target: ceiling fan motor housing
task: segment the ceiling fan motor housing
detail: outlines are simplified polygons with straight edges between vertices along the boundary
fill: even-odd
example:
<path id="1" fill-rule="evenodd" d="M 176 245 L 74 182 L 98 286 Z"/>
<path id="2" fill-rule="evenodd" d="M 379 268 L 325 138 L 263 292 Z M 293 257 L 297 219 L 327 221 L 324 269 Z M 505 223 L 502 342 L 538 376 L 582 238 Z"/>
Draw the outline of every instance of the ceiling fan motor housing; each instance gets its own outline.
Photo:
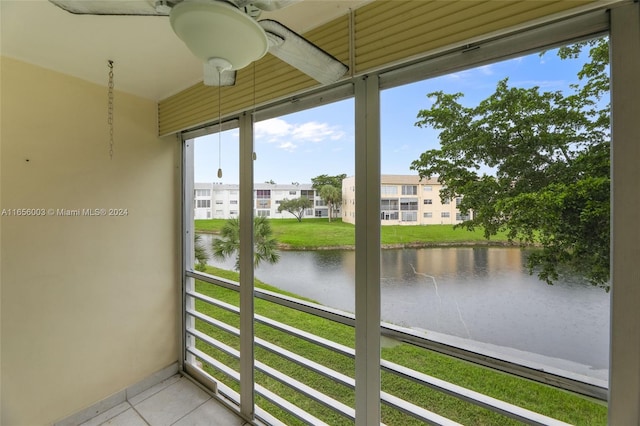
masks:
<path id="1" fill-rule="evenodd" d="M 218 64 L 222 68 L 237 70 L 243 68 L 265 55 L 268 49 L 267 37 L 262 27 L 253 19 L 237 8 L 223 1 L 215 0 L 184 0 L 172 8 L 170 15 L 170 22 L 174 31 L 196 57 L 209 64 L 213 63 Z"/>

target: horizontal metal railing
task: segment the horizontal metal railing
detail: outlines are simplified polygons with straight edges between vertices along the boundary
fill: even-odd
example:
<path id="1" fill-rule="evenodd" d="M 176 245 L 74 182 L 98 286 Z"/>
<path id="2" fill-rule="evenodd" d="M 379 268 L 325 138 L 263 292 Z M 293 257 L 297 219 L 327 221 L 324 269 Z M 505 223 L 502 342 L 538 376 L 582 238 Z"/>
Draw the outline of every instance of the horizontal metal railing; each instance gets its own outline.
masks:
<path id="1" fill-rule="evenodd" d="M 381 360 L 382 370 L 473 404 L 529 424 L 546 425 L 567 425 L 562 422 L 505 402 L 415 371 L 389 361 Z M 384 323 L 381 327 L 381 333 L 399 340 L 491 367 L 496 368 L 492 357 L 426 339 L 411 330 Z M 255 297 L 293 309 L 350 326 L 355 326 L 355 319 L 352 314 L 265 290 L 255 289 Z M 256 361 L 255 369 L 265 374 L 349 419 L 355 418 L 355 410 L 262 363 Z M 257 346 L 352 389 L 356 386 L 354 379 L 257 337 L 254 342 Z M 255 321 L 350 358 L 356 357 L 354 349 L 260 315 L 255 314 Z M 381 402 L 429 424 L 450 425 L 457 423 L 385 392 L 381 392 Z M 264 388 L 256 384 L 256 393 L 303 421 L 313 424 L 323 424 L 320 420 L 296 407 Z M 239 359 L 238 351 L 196 329 L 190 328 L 187 333 L 234 358 Z M 187 309 L 186 314 L 234 336 L 239 336 L 239 329 L 192 309 Z M 195 348 L 186 348 L 189 352 L 232 379 L 238 381 L 240 374 Z M 238 315 L 238 307 L 194 291 L 187 291 L 186 296 Z M 231 281 L 193 272 L 187 272 L 187 276 L 235 291 L 239 288 L 238 284 Z M 537 377 L 540 381 L 550 383 L 545 373 L 519 364 L 508 369 L 514 374 L 530 378 Z M 498 369 L 505 371 L 511 363 L 501 360 L 505 365 L 499 365 Z M 588 388 L 593 385 L 581 383 L 580 389 Z M 523 370 L 528 374 L 519 374 Z M 565 383 L 562 379 L 556 382 Z"/>

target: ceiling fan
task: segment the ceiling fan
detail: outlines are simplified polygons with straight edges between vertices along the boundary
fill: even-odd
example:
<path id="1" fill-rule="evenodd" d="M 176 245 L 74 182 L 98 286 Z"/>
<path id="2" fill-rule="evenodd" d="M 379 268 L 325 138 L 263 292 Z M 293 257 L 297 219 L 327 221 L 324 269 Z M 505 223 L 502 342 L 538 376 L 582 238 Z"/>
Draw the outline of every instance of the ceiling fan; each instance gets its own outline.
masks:
<path id="1" fill-rule="evenodd" d="M 274 20 L 258 20 L 261 13 L 282 8 L 300 0 L 48 0 L 53 4 L 73 14 L 108 15 L 168 16 L 174 32 L 203 63 L 204 84 L 211 86 L 231 86 L 235 84 L 236 71 L 259 59 L 268 52 L 323 84 L 335 82 L 347 72 L 348 67 L 331 55 L 292 30 Z"/>

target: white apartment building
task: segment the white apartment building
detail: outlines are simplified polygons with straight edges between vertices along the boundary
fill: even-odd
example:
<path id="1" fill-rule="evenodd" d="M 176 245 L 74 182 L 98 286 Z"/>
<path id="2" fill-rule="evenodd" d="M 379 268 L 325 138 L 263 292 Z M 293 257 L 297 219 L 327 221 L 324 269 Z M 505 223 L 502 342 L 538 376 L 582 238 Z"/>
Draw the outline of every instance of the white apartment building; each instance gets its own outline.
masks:
<path id="1" fill-rule="evenodd" d="M 305 196 L 313 202 L 313 207 L 305 210 L 304 217 L 328 217 L 328 208 L 326 204 L 316 193 L 311 184 L 283 184 L 255 183 L 254 188 L 254 216 L 264 216 L 277 219 L 284 218 L 295 218 L 292 214 L 286 211 L 278 212 L 278 208 L 282 200 L 299 198 Z M 226 219 L 238 217 L 239 207 L 239 184 L 194 183 L 194 219 Z"/>
<path id="2" fill-rule="evenodd" d="M 381 184 L 380 218 L 382 225 L 416 225 L 457 224 L 466 219 L 460 212 L 457 207 L 461 201 L 460 197 L 455 199 L 442 201 L 439 193 L 444 186 L 435 179 L 421 179 L 416 175 L 381 175 Z M 343 222 L 355 224 L 355 176 L 344 178 L 342 185 L 342 196 L 343 200 L 342 211 Z"/>

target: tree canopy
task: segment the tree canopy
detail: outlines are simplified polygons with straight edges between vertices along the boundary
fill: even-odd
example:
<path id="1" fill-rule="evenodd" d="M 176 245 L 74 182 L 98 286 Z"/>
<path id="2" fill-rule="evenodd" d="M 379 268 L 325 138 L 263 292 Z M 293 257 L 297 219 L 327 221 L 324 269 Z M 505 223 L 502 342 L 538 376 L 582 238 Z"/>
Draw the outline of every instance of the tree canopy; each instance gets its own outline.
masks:
<path id="1" fill-rule="evenodd" d="M 342 174 L 331 176 L 326 174 L 322 174 L 314 178 L 311 178 L 312 186 L 316 191 L 320 191 L 321 188 L 326 185 L 330 185 L 340 190 L 341 192 L 342 186 L 342 181 L 346 178 L 347 174 Z"/>
<path id="2" fill-rule="evenodd" d="M 471 217 L 459 225 L 471 229 L 482 226 L 487 238 L 504 229 L 511 239 L 542 246 L 528 257 L 530 272 L 536 270 L 541 279 L 551 284 L 567 268 L 579 272 L 595 284 L 607 286 L 609 275 L 609 195 L 610 191 L 609 156 L 609 108 L 601 101 L 608 88 L 608 43 L 606 39 L 598 39 L 559 49 L 558 54 L 562 59 L 575 58 L 586 46 L 590 47 L 589 60 L 577 75 L 583 84 L 572 85 L 570 93 L 542 91 L 539 87 L 525 88 L 511 87 L 507 78 L 500 81 L 492 95 L 471 108 L 462 104 L 463 93 L 448 94 L 440 91 L 427 94 L 433 101 L 432 107 L 418 112 L 416 126 L 431 127 L 439 131 L 440 148 L 426 151 L 410 165 L 422 178 L 436 176 L 445 187 L 441 193 L 443 199 L 462 197 L 459 207 L 461 214 Z"/>
<path id="3" fill-rule="evenodd" d="M 299 223 L 301 222 L 304 215 L 305 210 L 313 207 L 313 201 L 304 196 L 299 198 L 291 199 L 286 198 L 281 201 L 278 207 L 278 212 L 286 211 L 290 213 L 295 216 Z"/>

